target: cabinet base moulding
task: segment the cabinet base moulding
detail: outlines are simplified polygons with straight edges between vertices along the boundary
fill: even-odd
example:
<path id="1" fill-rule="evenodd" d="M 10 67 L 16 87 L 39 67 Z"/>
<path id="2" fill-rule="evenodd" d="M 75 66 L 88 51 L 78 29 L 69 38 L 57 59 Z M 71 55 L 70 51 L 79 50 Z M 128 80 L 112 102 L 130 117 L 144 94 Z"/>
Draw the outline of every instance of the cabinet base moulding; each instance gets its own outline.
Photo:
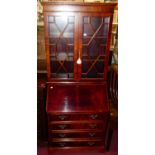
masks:
<path id="1" fill-rule="evenodd" d="M 84 148 L 80 147 L 59 147 L 55 148 L 51 147 L 48 148 L 48 153 L 51 153 L 48 155 L 52 155 L 52 153 L 57 153 L 57 154 L 61 153 L 61 154 L 65 153 L 69 154 L 70 153 L 86 153 L 86 154 L 88 153 L 90 155 L 90 154 L 99 153 L 104 153 L 105 151 L 104 147 L 102 146 L 100 147 L 82 147 Z"/>

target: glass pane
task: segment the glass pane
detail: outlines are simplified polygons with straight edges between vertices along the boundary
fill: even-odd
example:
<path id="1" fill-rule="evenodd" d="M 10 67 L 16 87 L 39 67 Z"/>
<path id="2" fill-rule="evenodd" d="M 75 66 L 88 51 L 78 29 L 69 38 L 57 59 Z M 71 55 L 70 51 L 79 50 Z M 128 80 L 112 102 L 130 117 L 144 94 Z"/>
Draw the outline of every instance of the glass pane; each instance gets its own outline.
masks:
<path id="1" fill-rule="evenodd" d="M 82 78 L 102 78 L 104 73 L 104 59 L 105 57 L 107 40 L 109 28 L 110 17 L 92 17 L 86 16 L 84 17 L 83 18 L 83 36 L 82 41 L 83 39 L 82 47 L 83 45 L 82 58 Z"/>
<path id="2" fill-rule="evenodd" d="M 48 20 L 49 24 L 49 43 L 51 62 L 51 77 L 54 78 L 73 78 L 74 76 L 73 71 L 74 73 L 74 63 L 73 59 L 74 47 L 74 25 L 75 17 L 73 16 L 49 16 Z"/>

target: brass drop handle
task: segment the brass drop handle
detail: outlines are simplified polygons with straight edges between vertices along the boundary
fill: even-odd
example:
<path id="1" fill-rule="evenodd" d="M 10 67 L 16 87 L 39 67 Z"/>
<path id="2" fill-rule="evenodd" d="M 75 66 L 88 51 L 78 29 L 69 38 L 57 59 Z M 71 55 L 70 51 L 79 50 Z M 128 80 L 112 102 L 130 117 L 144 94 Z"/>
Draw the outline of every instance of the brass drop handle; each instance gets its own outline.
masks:
<path id="1" fill-rule="evenodd" d="M 97 114 L 93 114 L 89 116 L 91 117 L 90 118 L 94 120 L 95 119 L 99 116 Z"/>
<path id="2" fill-rule="evenodd" d="M 92 146 L 96 143 L 94 142 L 88 142 L 89 147 L 90 146 Z"/>
<path id="3" fill-rule="evenodd" d="M 61 142 L 60 144 L 59 142 L 59 146 L 64 147 L 66 143 L 65 142 Z"/>
<path id="4" fill-rule="evenodd" d="M 59 119 L 63 120 L 68 116 L 62 115 L 58 116 L 59 118 Z"/>
<path id="5" fill-rule="evenodd" d="M 66 135 L 67 134 L 61 133 L 60 132 L 59 137 L 64 138 Z"/>
<path id="6" fill-rule="evenodd" d="M 90 124 L 88 125 L 92 128 L 94 128 L 98 125 L 94 124 Z"/>
<path id="7" fill-rule="evenodd" d="M 59 125 L 60 130 L 61 129 L 65 129 L 66 125 L 65 124 L 63 125 Z"/>
<path id="8" fill-rule="evenodd" d="M 90 138 L 91 137 L 93 137 L 97 134 L 93 133 L 89 133 Z"/>

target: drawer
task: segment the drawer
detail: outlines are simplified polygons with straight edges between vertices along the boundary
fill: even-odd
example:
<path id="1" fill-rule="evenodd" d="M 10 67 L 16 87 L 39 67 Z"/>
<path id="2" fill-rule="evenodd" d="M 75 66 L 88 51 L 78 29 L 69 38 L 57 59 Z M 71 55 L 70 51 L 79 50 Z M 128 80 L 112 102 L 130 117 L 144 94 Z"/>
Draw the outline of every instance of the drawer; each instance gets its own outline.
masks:
<path id="1" fill-rule="evenodd" d="M 103 120 L 107 118 L 108 116 L 108 114 L 106 113 L 94 113 L 84 114 L 80 114 L 76 113 L 78 114 L 61 114 L 57 115 L 51 114 L 48 115 L 49 121 L 65 121 L 80 120 Z"/>
<path id="2" fill-rule="evenodd" d="M 98 141 L 98 140 L 91 141 L 93 140 L 83 141 L 75 141 L 77 140 L 70 142 L 67 141 L 53 142 L 48 143 L 53 147 L 86 147 L 99 146 L 103 146 L 103 144 L 104 144 L 102 140 Z"/>
<path id="3" fill-rule="evenodd" d="M 91 130 L 88 132 L 81 132 L 75 131 L 77 132 L 72 132 L 72 130 L 68 131 L 68 133 L 62 133 L 64 132 L 55 133 L 54 131 L 52 132 L 51 130 L 51 134 L 49 136 L 53 137 L 54 138 L 78 138 L 80 137 L 83 138 L 81 137 L 86 138 L 103 138 L 104 134 L 102 131 L 100 132 L 91 131 Z"/>
<path id="4" fill-rule="evenodd" d="M 49 121 L 65 121 L 74 120 L 78 120 L 78 115 L 77 115 L 73 114 L 75 115 L 71 114 L 73 115 L 69 114 L 65 114 L 53 115 L 49 114 L 48 117 Z"/>
<path id="5" fill-rule="evenodd" d="M 79 119 L 82 120 L 105 120 L 106 119 L 108 115 L 103 113 L 93 113 L 91 114 L 83 114 L 79 115 Z"/>
<path id="6" fill-rule="evenodd" d="M 74 129 L 101 129 L 105 128 L 105 122 L 101 122 L 99 123 L 97 122 L 98 123 L 95 122 L 91 123 L 93 122 L 81 123 L 83 122 L 79 123 L 80 122 L 76 123 L 77 122 L 71 123 L 67 123 L 63 122 L 65 123 L 62 122 L 62 124 L 50 124 L 49 129 L 50 130 L 59 130 Z"/>

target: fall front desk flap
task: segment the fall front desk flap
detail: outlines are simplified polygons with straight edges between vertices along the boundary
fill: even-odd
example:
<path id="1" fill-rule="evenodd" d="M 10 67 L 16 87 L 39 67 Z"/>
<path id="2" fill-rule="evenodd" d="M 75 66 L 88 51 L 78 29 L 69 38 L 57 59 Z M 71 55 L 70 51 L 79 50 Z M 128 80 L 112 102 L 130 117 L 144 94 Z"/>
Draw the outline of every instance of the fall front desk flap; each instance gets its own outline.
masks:
<path id="1" fill-rule="evenodd" d="M 48 87 L 47 104 L 47 112 L 52 112 L 50 111 L 59 112 L 82 112 L 80 111 L 87 112 L 95 111 L 99 112 L 108 111 L 107 94 L 105 85 L 71 85 L 67 84 L 65 85 L 51 85 Z"/>

